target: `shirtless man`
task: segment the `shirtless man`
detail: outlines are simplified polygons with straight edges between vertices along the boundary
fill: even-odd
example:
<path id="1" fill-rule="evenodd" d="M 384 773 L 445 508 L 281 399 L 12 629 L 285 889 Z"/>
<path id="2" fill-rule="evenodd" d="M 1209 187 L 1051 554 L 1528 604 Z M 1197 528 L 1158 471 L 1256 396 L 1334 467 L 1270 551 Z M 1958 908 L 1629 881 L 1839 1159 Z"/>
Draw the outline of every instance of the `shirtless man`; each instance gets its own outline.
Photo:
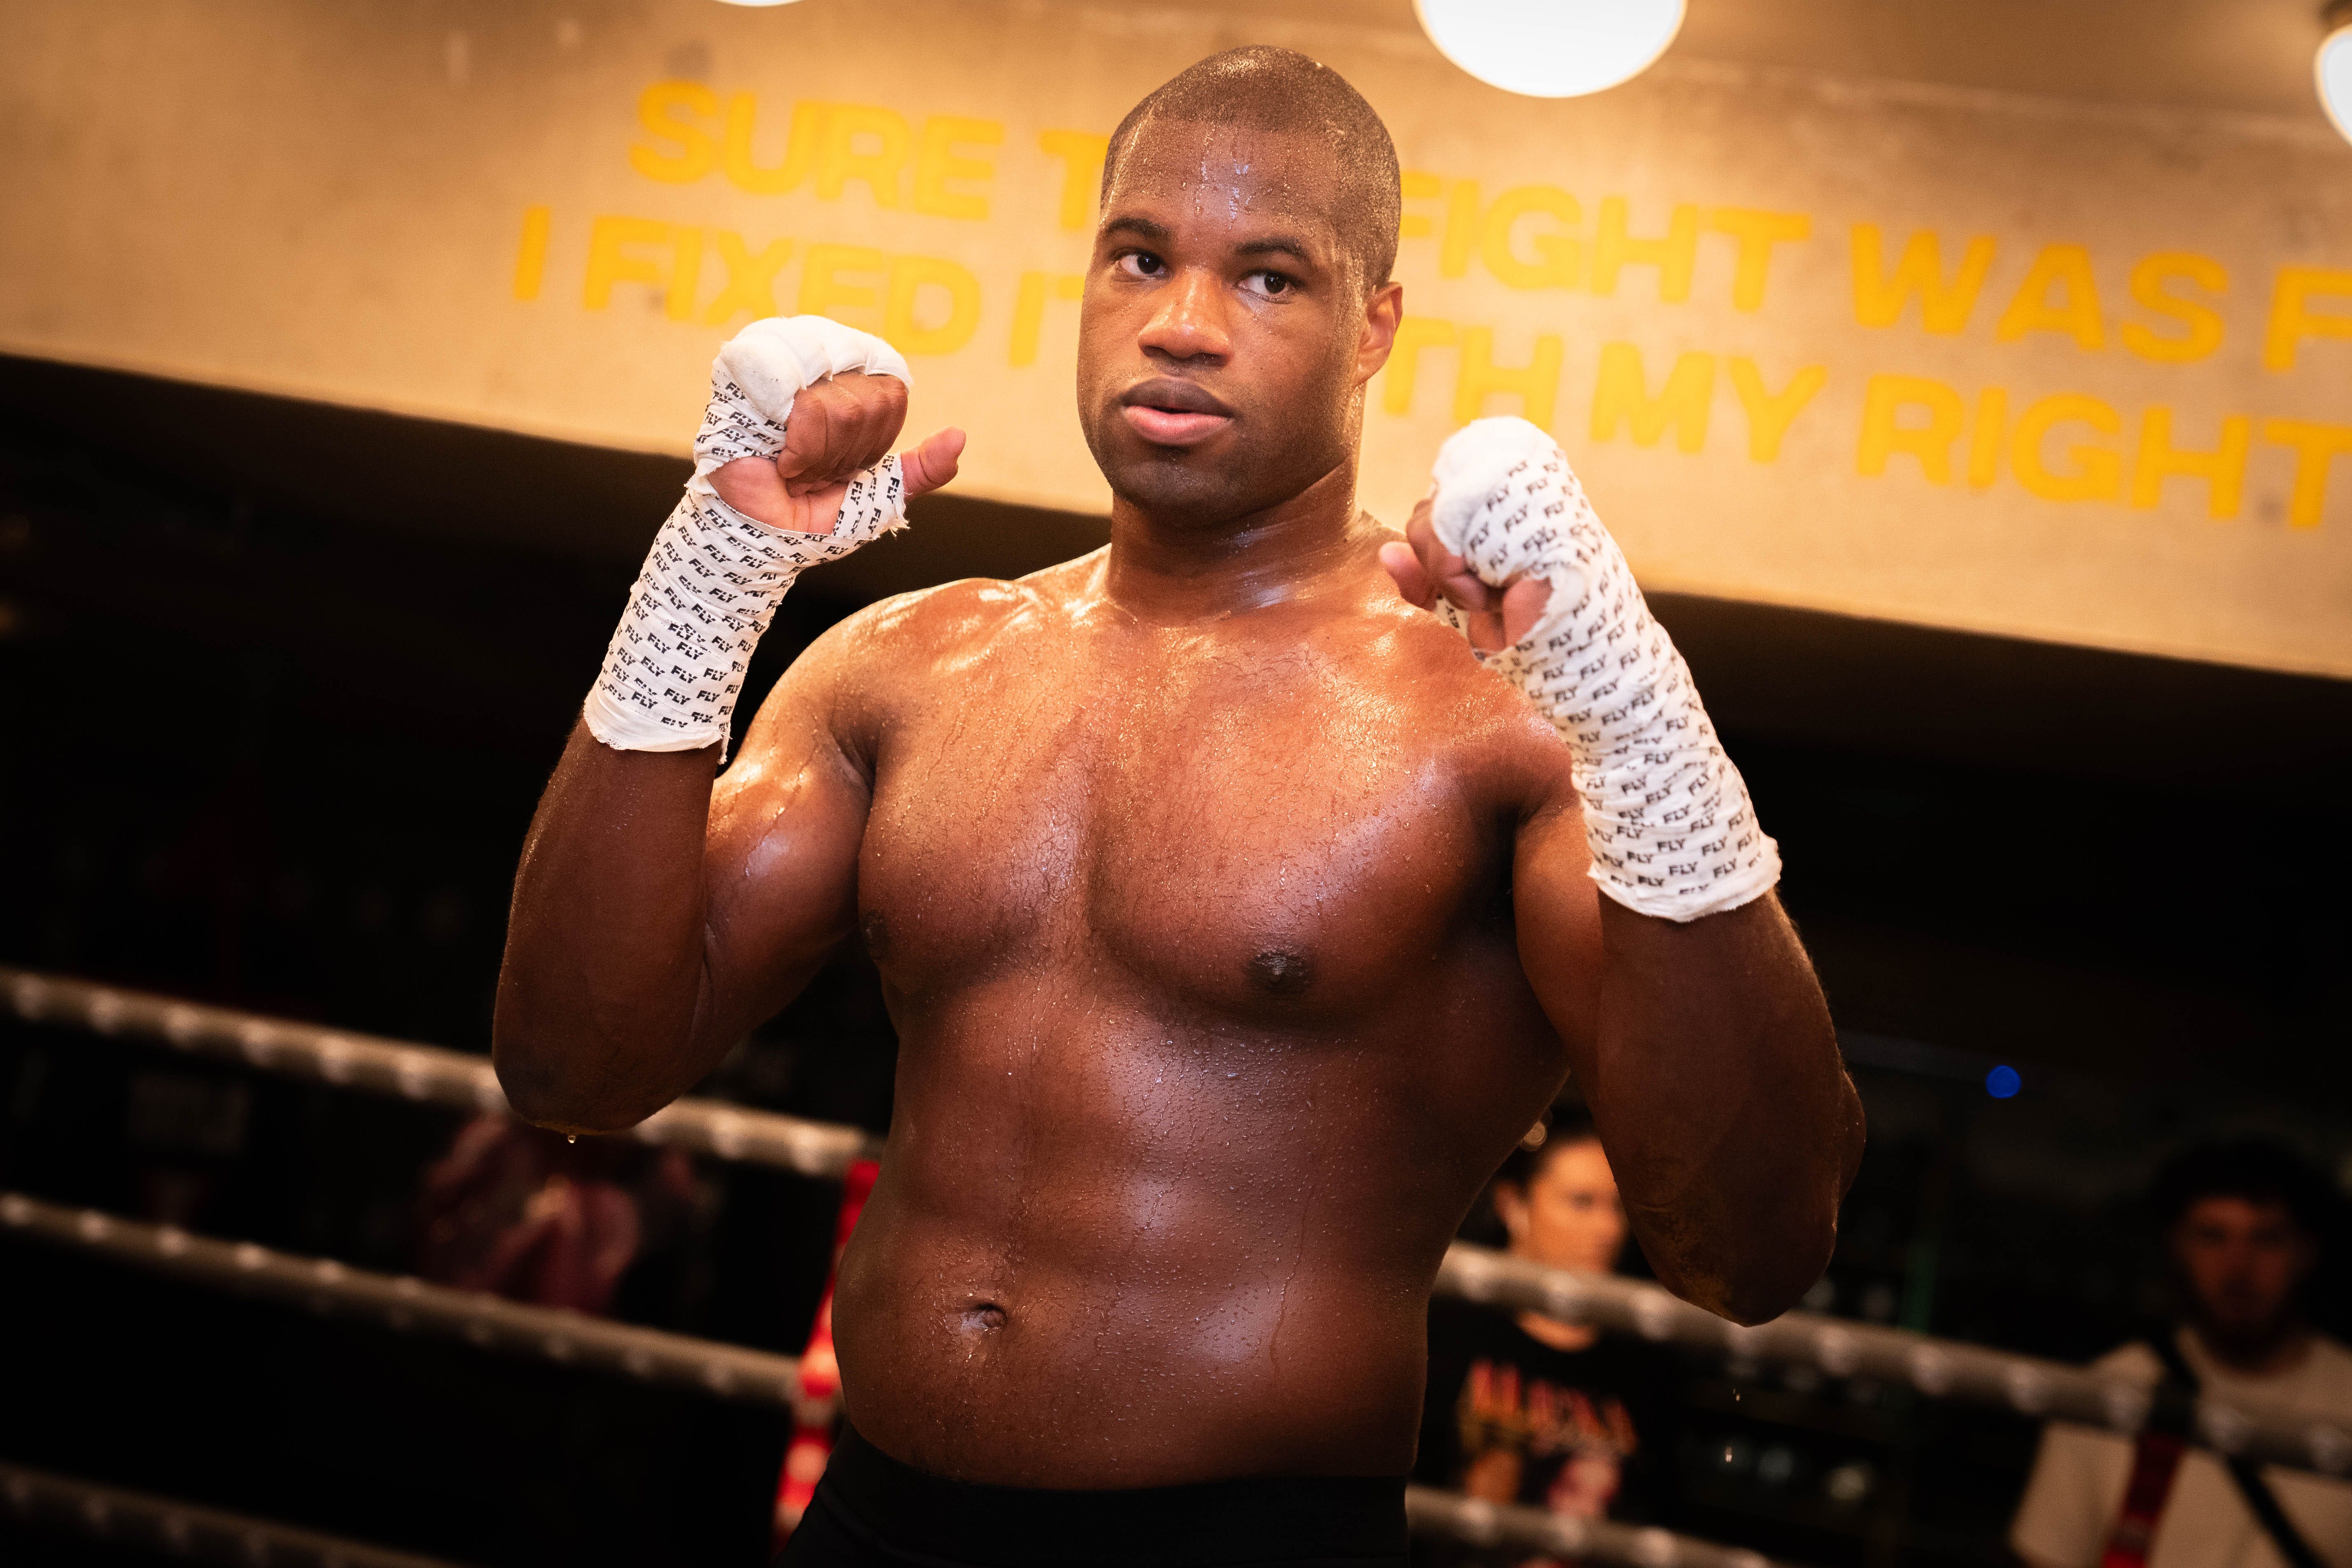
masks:
<path id="1" fill-rule="evenodd" d="M 740 659 L 798 565 L 895 523 L 897 500 L 951 478 L 963 438 L 950 430 L 876 468 L 904 416 L 904 367 L 884 345 L 814 318 L 756 324 L 722 353 L 694 486 L 665 531 L 533 825 L 520 870 L 497 1022 L 497 1068 L 521 1116 L 578 1132 L 625 1129 L 688 1089 L 850 939 L 877 963 L 901 1042 L 894 1127 L 835 1298 L 848 1432 L 786 1563 L 1399 1563 L 1423 1372 L 1424 1305 L 1440 1258 L 1477 1189 L 1573 1070 L 1584 1088 L 1646 1257 L 1677 1293 L 1746 1322 L 1777 1315 L 1819 1276 L 1863 1131 L 1811 970 L 1769 889 L 1776 865 L 1718 749 L 1703 821 L 1745 823 L 1729 898 L 1642 874 L 1640 806 L 1555 700 L 1572 671 L 1519 679 L 1472 655 L 1524 637 L 1587 580 L 1620 582 L 1615 608 L 1679 669 L 1594 521 L 1568 565 L 1557 530 L 1486 529 L 1536 564 L 1475 566 L 1440 538 L 1519 492 L 1490 475 L 1418 511 L 1407 539 L 1358 511 L 1353 496 L 1364 395 L 1397 330 L 1397 161 L 1378 117 L 1336 74 L 1288 51 L 1255 47 L 1204 60 L 1149 97 L 1114 135 L 1082 313 L 1077 405 L 1115 499 L 1108 548 L 1016 582 L 965 581 L 874 605 L 828 632 L 792 666 L 719 773 Z M 1666 674 L 1627 704 L 1712 743 L 1694 695 Z M 1514 467 L 1555 522 L 1573 481 L 1552 464 Z"/>

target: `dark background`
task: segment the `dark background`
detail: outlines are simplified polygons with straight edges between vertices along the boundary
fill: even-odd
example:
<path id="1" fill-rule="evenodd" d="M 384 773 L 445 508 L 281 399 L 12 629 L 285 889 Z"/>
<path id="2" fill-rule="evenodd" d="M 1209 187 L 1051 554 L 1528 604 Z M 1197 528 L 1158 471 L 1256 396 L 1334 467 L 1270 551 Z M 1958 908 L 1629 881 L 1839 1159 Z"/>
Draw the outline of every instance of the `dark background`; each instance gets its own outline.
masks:
<path id="1" fill-rule="evenodd" d="M 484 1049 L 509 881 L 525 823 L 685 463 L 28 361 L 0 363 L 0 961 L 457 1047 Z M 2259 1129 L 2291 1140 L 2336 1173 L 2352 1150 L 2346 1087 L 2352 685 L 1662 595 L 1658 601 L 1789 862 L 1783 895 L 1814 952 L 1873 1117 L 1873 1143 L 1816 1307 L 2042 1353 L 2088 1358 L 2137 1331 L 2165 1302 L 2137 1192 L 2159 1157 L 2199 1135 Z M 785 1416 L 313 1319 L 0 1239 L 0 1457 L 483 1564 L 759 1563 Z M 454 1135 L 456 1117 L 80 1035 L 0 1025 L 0 1186 L 392 1270 L 414 1267 L 416 1174 Z M 1679 1528 L 1818 1563 L 1993 1561 L 2034 1439 L 2031 1425 L 1859 1384 L 1742 1378 L 1691 1368 Z M 694 1213 L 624 1287 L 621 1315 L 687 1331 L 796 1352 L 822 1287 L 835 1192 L 782 1173 L 703 1163 Z M 965 574 L 1013 575 L 1098 544 L 1100 521 L 939 497 L 917 503 L 917 527 L 805 579 L 760 652 L 742 712 L 809 637 L 872 597 Z M 892 1038 L 870 971 L 852 953 L 736 1053 L 705 1090 L 803 1115 L 887 1126 Z M 110 1562 L 83 1545 L 0 1530 L 10 1562 Z M 1981 1087 L 1995 1062 L 2021 1069 L 2024 1092 L 1997 1102 Z M 1866 1484 L 1841 1504 L 1827 1482 L 1843 1466 Z"/>

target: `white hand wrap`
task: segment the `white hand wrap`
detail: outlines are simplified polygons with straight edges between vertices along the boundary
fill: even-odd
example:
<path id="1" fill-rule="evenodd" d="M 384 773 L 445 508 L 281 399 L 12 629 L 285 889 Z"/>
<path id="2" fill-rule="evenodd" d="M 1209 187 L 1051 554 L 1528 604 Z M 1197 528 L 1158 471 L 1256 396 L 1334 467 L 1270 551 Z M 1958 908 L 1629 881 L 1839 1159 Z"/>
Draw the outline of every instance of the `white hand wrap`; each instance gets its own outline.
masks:
<path id="1" fill-rule="evenodd" d="M 846 553 L 906 522 L 900 459 L 892 456 L 851 481 L 832 533 L 818 535 L 770 527 L 736 510 L 720 499 L 709 477 L 722 464 L 746 457 L 771 458 L 782 449 L 794 394 L 830 375 L 855 371 L 912 380 L 903 358 L 885 342 L 816 315 L 756 321 L 723 346 L 712 365 L 712 395 L 695 445 L 696 466 L 680 501 L 657 534 L 583 710 L 592 734 L 619 751 L 686 751 L 725 742 L 750 657 L 784 594 L 803 569 Z"/>
<path id="2" fill-rule="evenodd" d="M 1478 654 L 1512 678 L 1568 742 L 1582 802 L 1594 880 L 1615 900 L 1641 913 L 1683 921 L 1742 906 L 1769 890 L 1780 875 L 1777 845 L 1759 829 L 1741 776 L 1717 741 L 1682 657 L 1650 613 L 1620 548 L 1596 516 L 1558 445 L 1539 428 L 1517 417 L 1475 420 L 1447 441 L 1435 464 L 1432 521 L 1437 539 L 1485 583 L 1498 586 L 1521 574 L 1550 583 L 1553 594 L 1528 637 L 1499 654 Z M 1441 598 L 1440 614 L 1459 629 L 1462 618 Z"/>

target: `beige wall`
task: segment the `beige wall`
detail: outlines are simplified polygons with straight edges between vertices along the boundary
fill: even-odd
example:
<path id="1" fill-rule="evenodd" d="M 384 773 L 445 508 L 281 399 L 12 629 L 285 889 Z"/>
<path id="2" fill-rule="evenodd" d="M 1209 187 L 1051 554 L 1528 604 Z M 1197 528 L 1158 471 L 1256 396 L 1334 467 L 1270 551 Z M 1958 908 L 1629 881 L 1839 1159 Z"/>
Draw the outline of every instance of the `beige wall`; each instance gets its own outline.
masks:
<path id="1" fill-rule="evenodd" d="M 1475 412 L 1528 412 L 1558 433 L 1650 585 L 2069 641 L 2352 676 L 2352 152 L 2311 121 L 2092 106 L 1674 59 L 1635 85 L 1590 100 L 1541 104 L 1482 89 L 1396 29 L 1286 21 L 1254 34 L 1308 49 L 1349 73 L 1389 118 L 1407 165 L 1407 346 L 1373 387 L 1363 472 L 1368 504 L 1400 518 L 1447 429 Z M 1087 252 L 1091 148 L 1141 90 L 1235 37 L 1227 19 L 1171 10 L 929 0 L 818 0 L 761 12 L 691 0 L 637 5 L 90 6 L 19 0 L 0 79 L 0 348 L 637 447 L 683 450 L 715 343 L 753 310 L 817 308 L 898 338 L 917 367 L 916 420 L 971 430 L 964 488 L 989 497 L 1089 510 L 1107 505 L 1070 408 L 1075 284 Z"/>

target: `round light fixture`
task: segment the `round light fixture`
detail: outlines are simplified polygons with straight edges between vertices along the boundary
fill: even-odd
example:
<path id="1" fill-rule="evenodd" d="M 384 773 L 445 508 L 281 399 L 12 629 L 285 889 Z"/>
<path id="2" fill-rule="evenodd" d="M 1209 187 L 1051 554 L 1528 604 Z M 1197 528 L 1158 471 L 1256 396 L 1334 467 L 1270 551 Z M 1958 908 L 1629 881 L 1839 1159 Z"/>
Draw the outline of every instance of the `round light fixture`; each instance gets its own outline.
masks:
<path id="1" fill-rule="evenodd" d="M 2339 0 L 2323 11 L 2323 23 L 2330 29 L 2320 44 L 2315 61 L 2316 86 L 2321 104 L 2338 132 L 2352 141 L 2352 0 Z"/>
<path id="2" fill-rule="evenodd" d="M 1416 12 L 1428 37 L 1449 60 L 1480 80 L 1505 90 L 1534 97 L 1562 98 L 1593 93 L 1621 84 L 1651 67 L 1674 41 L 1685 18 L 1685 0 L 1415 0 Z"/>

